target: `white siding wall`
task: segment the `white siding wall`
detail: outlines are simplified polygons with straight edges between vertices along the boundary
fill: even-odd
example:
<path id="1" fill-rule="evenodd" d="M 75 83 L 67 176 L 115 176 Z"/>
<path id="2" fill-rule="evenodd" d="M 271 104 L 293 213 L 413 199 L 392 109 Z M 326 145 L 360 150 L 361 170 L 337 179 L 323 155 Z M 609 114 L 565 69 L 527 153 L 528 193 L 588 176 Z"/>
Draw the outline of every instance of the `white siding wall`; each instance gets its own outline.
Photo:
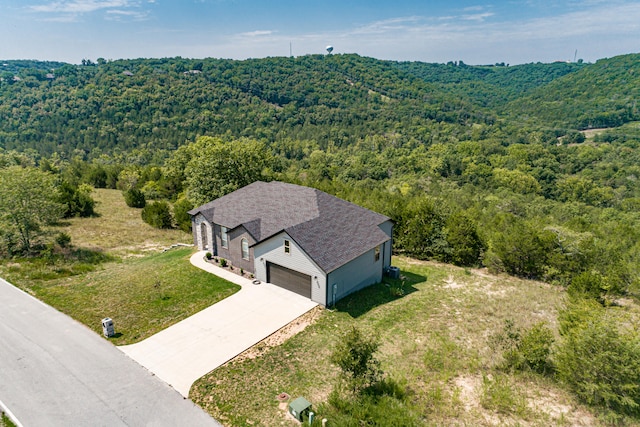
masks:
<path id="1" fill-rule="evenodd" d="M 326 305 L 326 278 L 324 273 L 296 243 L 296 242 L 283 232 L 265 241 L 260 243 L 253 248 L 255 267 L 255 276 L 260 280 L 266 282 L 267 276 L 266 265 L 267 261 L 311 276 L 312 280 L 312 295 L 311 299 L 319 304 Z M 285 255 L 284 248 L 284 240 L 290 240 L 290 253 Z"/>
<path id="2" fill-rule="evenodd" d="M 192 221 L 192 225 L 194 232 L 195 239 L 194 243 L 199 250 L 204 250 L 206 249 L 213 254 L 215 254 L 215 245 L 212 245 L 213 239 L 213 228 L 211 224 L 206 220 L 202 214 L 199 214 L 194 217 Z M 204 247 L 201 224 L 205 224 L 206 228 L 206 240 L 208 244 L 208 248 Z"/>
<path id="3" fill-rule="evenodd" d="M 384 258 L 381 249 L 381 255 L 379 260 L 375 261 L 374 249 L 372 249 L 348 263 L 329 273 L 328 278 L 327 304 L 331 306 L 337 301 L 351 293 L 373 284 L 380 282 L 382 278 Z M 333 292 L 334 285 L 337 285 L 335 297 Z"/>

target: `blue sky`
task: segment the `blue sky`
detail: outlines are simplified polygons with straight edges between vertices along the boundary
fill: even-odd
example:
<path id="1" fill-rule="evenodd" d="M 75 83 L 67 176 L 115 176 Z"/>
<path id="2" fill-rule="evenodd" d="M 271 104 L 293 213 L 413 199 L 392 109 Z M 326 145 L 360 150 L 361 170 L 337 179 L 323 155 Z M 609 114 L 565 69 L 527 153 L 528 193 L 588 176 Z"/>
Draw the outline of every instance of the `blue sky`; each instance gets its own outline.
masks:
<path id="1" fill-rule="evenodd" d="M 548 62 L 573 59 L 577 49 L 577 57 L 592 62 L 601 58 L 640 51 L 640 2 L 624 0 L 497 0 L 493 1 L 417 0 L 369 1 L 245 0 L 0 0 L 0 59 L 29 59 L 56 60 L 78 63 L 84 58 L 95 60 L 99 57 L 110 59 L 149 57 L 230 58 L 239 59 L 289 55 L 290 45 L 294 55 L 324 52 L 325 45 L 333 45 L 336 53 L 355 53 L 382 59 L 442 62 L 461 60 L 468 64 Z"/>

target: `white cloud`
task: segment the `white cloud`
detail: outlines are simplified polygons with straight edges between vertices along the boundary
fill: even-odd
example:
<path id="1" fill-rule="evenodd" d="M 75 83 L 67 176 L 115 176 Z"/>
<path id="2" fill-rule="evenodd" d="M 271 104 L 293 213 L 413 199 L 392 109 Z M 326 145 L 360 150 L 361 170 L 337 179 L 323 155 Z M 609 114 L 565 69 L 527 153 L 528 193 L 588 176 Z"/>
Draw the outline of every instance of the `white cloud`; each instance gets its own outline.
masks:
<path id="1" fill-rule="evenodd" d="M 136 0 L 57 0 L 44 4 L 28 6 L 27 9 L 33 12 L 43 15 L 41 21 L 54 22 L 78 22 L 82 16 L 89 14 L 102 12 L 105 19 L 113 21 L 120 21 L 129 20 L 138 21 L 146 19 L 150 13 L 148 8 L 156 3 L 156 0 L 148 0 L 144 1 Z"/>
<path id="2" fill-rule="evenodd" d="M 443 61 L 451 59 L 463 59 L 469 63 L 489 63 L 503 61 L 513 63 L 544 61 L 573 57 L 574 50 L 578 48 L 587 61 L 618 53 L 639 50 L 633 44 L 640 34 L 640 3 L 601 3 L 594 0 L 589 7 L 584 6 L 573 11 L 549 17 L 515 20 L 501 20 L 499 15 L 489 12 L 464 15 L 400 18 L 376 22 L 343 32 L 340 37 L 332 36 L 337 50 L 341 44 L 345 50 L 373 56 L 407 60 L 413 59 Z M 618 46 L 606 46 L 609 40 L 618 40 Z"/>
<path id="3" fill-rule="evenodd" d="M 54 13 L 88 13 L 103 9 L 126 7 L 130 7 L 131 3 L 126 0 L 109 0 L 105 1 L 87 0 L 77 0 L 73 1 L 56 1 L 41 5 L 30 6 L 29 8 L 35 12 Z"/>
<path id="4" fill-rule="evenodd" d="M 69 23 L 76 22 L 78 17 L 74 14 L 59 14 L 61 15 L 57 15 L 51 16 L 41 19 L 41 21 L 47 22 L 62 23 Z"/>
<path id="5" fill-rule="evenodd" d="M 249 37 L 256 37 L 272 35 L 274 32 L 270 30 L 258 30 L 254 31 L 241 33 L 239 34 L 240 36 Z"/>
<path id="6" fill-rule="evenodd" d="M 484 21 L 488 18 L 494 16 L 494 13 L 488 12 L 485 12 L 481 13 L 464 15 L 460 18 L 467 21 L 476 21 L 480 22 Z"/>
<path id="7" fill-rule="evenodd" d="M 463 11 L 468 12 L 480 11 L 484 10 L 484 6 L 477 5 L 479 6 L 473 6 L 464 8 Z"/>
<path id="8" fill-rule="evenodd" d="M 122 20 L 122 18 L 127 18 L 139 21 L 147 18 L 149 14 L 145 11 L 125 10 L 114 9 L 106 11 L 107 15 L 107 19 L 118 21 Z"/>
<path id="9" fill-rule="evenodd" d="M 354 29 L 348 32 L 354 34 L 378 34 L 393 31 L 400 31 L 408 29 L 414 26 L 424 19 L 417 16 L 410 16 L 408 17 L 401 17 L 372 22 L 366 25 Z"/>

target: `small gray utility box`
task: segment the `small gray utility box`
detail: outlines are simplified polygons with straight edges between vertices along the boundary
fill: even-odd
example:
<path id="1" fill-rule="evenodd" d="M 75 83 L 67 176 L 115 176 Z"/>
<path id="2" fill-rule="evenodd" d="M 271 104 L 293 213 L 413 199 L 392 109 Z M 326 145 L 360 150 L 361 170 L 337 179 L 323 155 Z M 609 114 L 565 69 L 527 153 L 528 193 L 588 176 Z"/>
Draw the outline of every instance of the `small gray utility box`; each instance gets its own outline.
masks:
<path id="1" fill-rule="evenodd" d="M 305 418 L 308 418 L 309 414 L 312 404 L 303 397 L 299 397 L 293 401 L 289 405 L 289 412 L 297 421 L 303 422 Z"/>
<path id="2" fill-rule="evenodd" d="M 107 317 L 107 318 L 102 319 L 102 324 L 103 332 L 104 336 L 108 338 L 113 336 L 115 335 L 114 324 L 112 319 Z"/>

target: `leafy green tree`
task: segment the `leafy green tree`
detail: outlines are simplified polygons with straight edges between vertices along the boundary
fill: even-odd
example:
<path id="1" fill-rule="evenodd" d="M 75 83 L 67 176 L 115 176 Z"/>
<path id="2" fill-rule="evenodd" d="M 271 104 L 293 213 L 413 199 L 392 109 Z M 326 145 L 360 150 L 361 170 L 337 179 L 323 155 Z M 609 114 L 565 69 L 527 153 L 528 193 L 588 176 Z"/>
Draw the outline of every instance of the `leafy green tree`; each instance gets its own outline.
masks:
<path id="1" fill-rule="evenodd" d="M 64 211 L 63 207 L 57 200 L 57 193 L 52 175 L 31 167 L 11 166 L 0 170 L 0 222 L 3 226 L 5 233 L 17 235 L 18 248 L 8 248 L 12 252 L 19 252 L 30 253 L 40 237 L 44 234 L 43 227 L 60 219 Z"/>
<path id="2" fill-rule="evenodd" d="M 558 181 L 557 187 L 558 199 L 562 201 L 580 201 L 589 205 L 605 207 L 613 204 L 615 196 L 613 190 L 609 187 L 600 187 L 590 179 L 576 176 L 571 176 Z"/>
<path id="3" fill-rule="evenodd" d="M 407 252 L 422 259 L 435 258 L 441 260 L 446 259 L 450 253 L 450 249 L 445 234 L 445 218 L 433 200 L 428 198 L 418 198 L 412 203 L 403 214 L 402 222 L 398 228 L 398 241 Z"/>
<path id="4" fill-rule="evenodd" d="M 141 215 L 143 220 L 147 223 L 156 228 L 163 229 L 168 229 L 173 227 L 173 221 L 169 204 L 164 201 L 158 201 L 146 205 L 142 210 Z"/>
<path id="5" fill-rule="evenodd" d="M 478 233 L 476 221 L 463 212 L 459 211 L 449 216 L 446 221 L 445 237 L 451 250 L 450 257 L 450 261 L 457 265 L 468 266 L 477 265 L 480 261 L 481 256 L 486 247 Z"/>
<path id="6" fill-rule="evenodd" d="M 168 195 L 157 181 L 147 181 L 141 189 L 142 193 L 144 194 L 146 199 L 158 199 L 163 198 L 168 196 Z"/>
<path id="7" fill-rule="evenodd" d="M 547 253 L 547 260 L 548 268 L 545 274 L 545 279 L 554 281 L 565 286 L 571 282 L 575 276 L 580 274 L 594 264 L 593 254 L 595 251 L 595 241 L 593 233 L 589 232 L 577 232 L 566 227 L 551 225 L 544 228 L 551 238 L 550 243 L 551 250 Z"/>
<path id="8" fill-rule="evenodd" d="M 573 297 L 592 298 L 598 301 L 602 302 L 606 290 L 604 287 L 604 278 L 598 272 L 588 271 L 574 276 L 570 284 L 567 289 L 569 295 Z"/>
<path id="9" fill-rule="evenodd" d="M 531 278 L 540 277 L 544 271 L 549 250 L 549 235 L 530 224 L 514 216 L 508 215 L 502 218 L 500 230 L 493 235 L 487 260 L 488 266 L 516 275 Z"/>
<path id="10" fill-rule="evenodd" d="M 95 200 L 91 196 L 92 189 L 89 185 L 83 184 L 79 186 L 75 186 L 64 180 L 58 187 L 58 202 L 64 206 L 63 218 L 69 218 L 77 216 L 82 217 L 89 217 L 94 215 Z"/>
<path id="11" fill-rule="evenodd" d="M 174 219 L 178 228 L 186 232 L 191 232 L 191 217 L 188 213 L 189 210 L 193 209 L 193 205 L 190 201 L 183 197 L 177 200 L 173 205 L 173 209 Z"/>
<path id="12" fill-rule="evenodd" d="M 106 188 L 108 180 L 108 173 L 106 169 L 102 165 L 98 164 L 92 164 L 86 174 L 85 181 L 97 188 Z"/>
<path id="13" fill-rule="evenodd" d="M 258 180 L 265 178 L 263 172 L 270 164 L 271 156 L 264 144 L 255 140 L 244 139 L 229 141 L 211 137 L 200 137 L 195 143 L 190 146 L 191 158 L 185 169 L 187 196 L 195 205 L 200 205 L 229 193 Z"/>
<path id="14" fill-rule="evenodd" d="M 144 193 L 140 190 L 136 188 L 132 188 L 123 192 L 124 198 L 127 206 L 135 208 L 144 208 L 146 205 L 146 199 Z"/>
<path id="15" fill-rule="evenodd" d="M 551 351 L 554 340 L 553 332 L 548 328 L 544 322 L 539 322 L 527 329 L 516 327 L 513 321 L 508 318 L 505 322 L 503 330 L 492 337 L 491 344 L 498 349 L 502 351 L 502 356 L 504 360 L 504 367 L 509 369 L 524 370 L 530 370 L 540 373 L 548 373 L 552 370 Z"/>
<path id="16" fill-rule="evenodd" d="M 568 385 L 582 400 L 591 405 L 601 406 L 617 412 L 636 415 L 640 414 L 640 337 L 636 331 L 625 326 L 629 320 L 612 314 L 612 309 L 606 309 L 587 300 L 577 299 L 572 301 L 561 315 L 561 325 L 562 341 L 555 356 L 555 361 L 559 378 Z"/>
<path id="17" fill-rule="evenodd" d="M 123 170 L 119 173 L 117 182 L 116 187 L 122 191 L 126 191 L 137 187 L 140 180 L 140 172 L 135 168 L 128 168 Z"/>
<path id="18" fill-rule="evenodd" d="M 359 393 L 365 389 L 379 382 L 382 377 L 382 373 L 379 362 L 375 357 L 375 353 L 378 349 L 380 344 L 375 338 L 365 336 L 358 328 L 352 327 L 344 336 L 340 341 L 331 356 L 331 362 L 340 368 L 342 377 L 346 382 L 353 393 Z"/>

